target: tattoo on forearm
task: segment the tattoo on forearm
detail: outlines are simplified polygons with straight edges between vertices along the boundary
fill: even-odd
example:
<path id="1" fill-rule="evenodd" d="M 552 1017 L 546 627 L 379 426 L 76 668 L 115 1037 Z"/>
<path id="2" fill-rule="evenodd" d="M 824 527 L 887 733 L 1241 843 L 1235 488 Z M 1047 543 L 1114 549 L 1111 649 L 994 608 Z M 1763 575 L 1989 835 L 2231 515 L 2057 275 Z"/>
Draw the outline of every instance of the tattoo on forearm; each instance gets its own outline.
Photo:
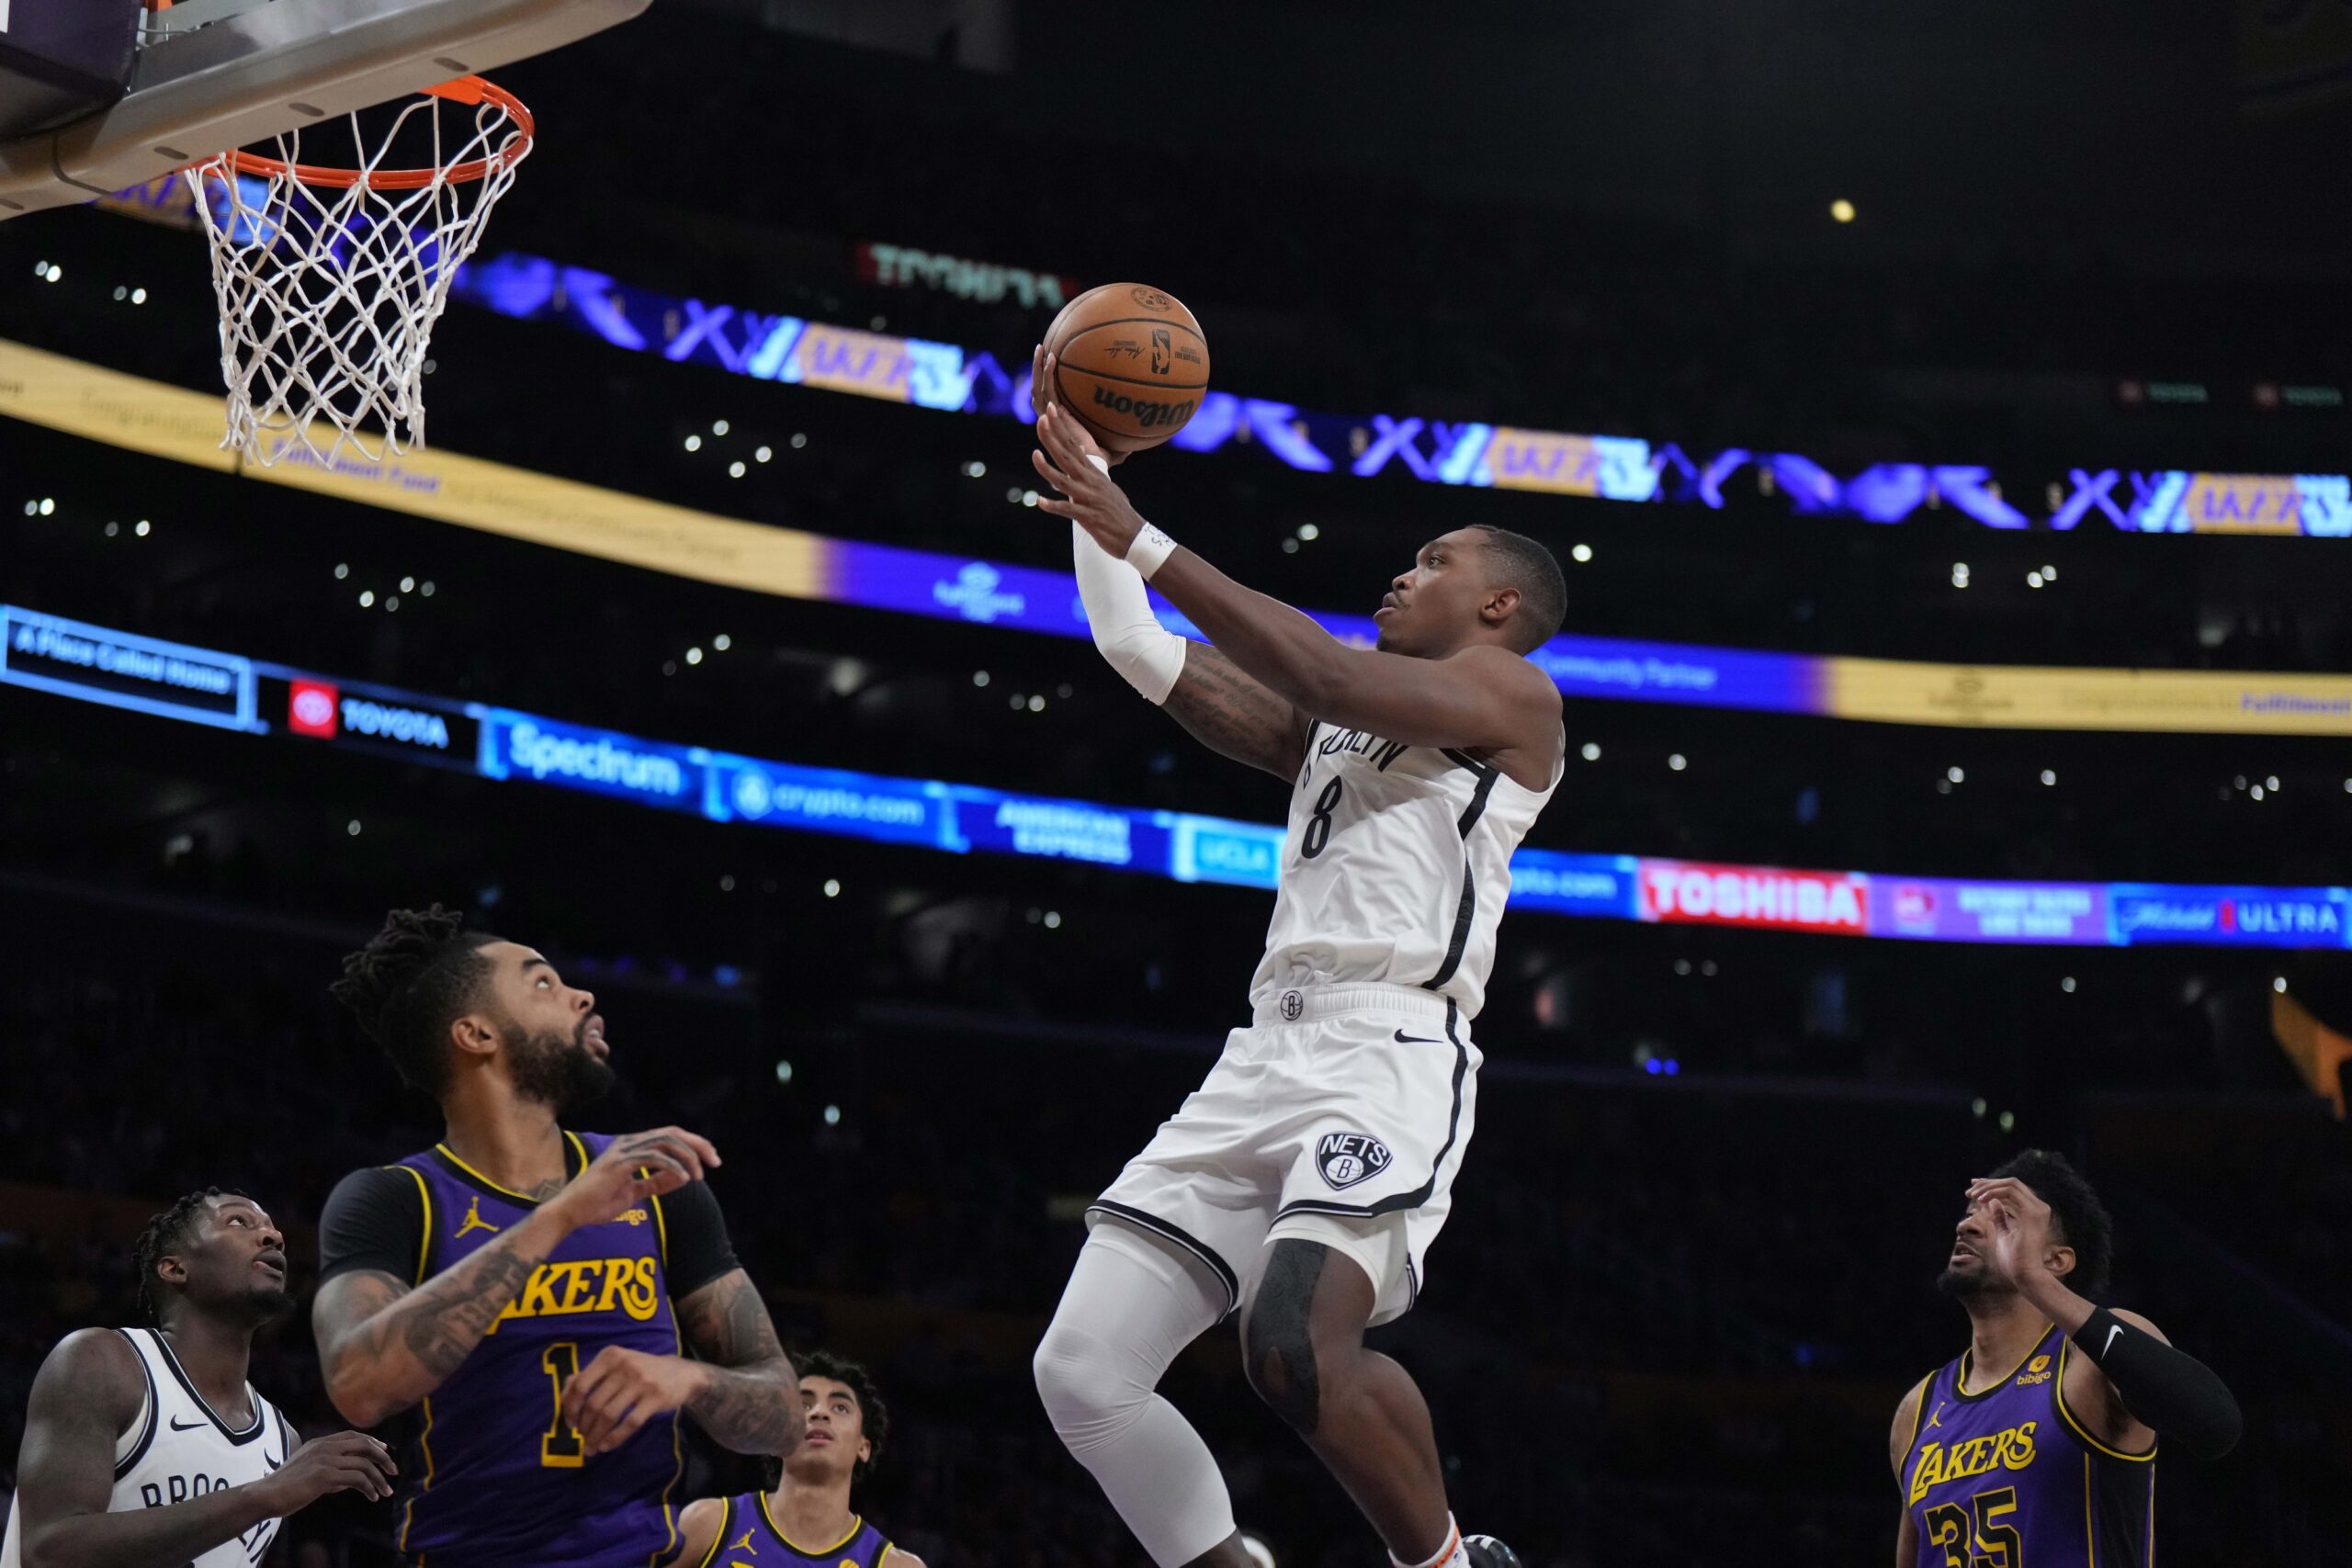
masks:
<path id="1" fill-rule="evenodd" d="M 1221 754 L 1284 777 L 1295 772 L 1299 747 L 1298 720 L 1294 706 L 1238 669 L 1229 658 L 1208 645 L 1196 643 L 1187 650 L 1183 672 L 1163 705 L 1193 737 Z"/>
<path id="2" fill-rule="evenodd" d="M 517 1299 L 531 1277 L 537 1262 L 509 1250 L 486 1248 L 476 1256 L 482 1265 L 478 1270 L 458 1269 L 438 1277 L 413 1293 L 395 1315 L 403 1319 L 403 1337 L 411 1352 L 433 1376 L 445 1378 L 456 1371 L 506 1307 Z"/>
<path id="3" fill-rule="evenodd" d="M 798 1393 L 791 1377 L 789 1361 L 780 1356 L 773 1362 L 743 1369 L 712 1370 L 706 1389 L 687 1402 L 686 1407 L 716 1441 L 734 1451 L 752 1454 L 788 1454 L 798 1444 L 801 1424 Z"/>
<path id="4" fill-rule="evenodd" d="M 766 1308 L 747 1276 L 738 1270 L 698 1290 L 677 1304 L 683 1336 L 698 1357 L 712 1367 L 707 1386 L 685 1405 L 715 1440 L 738 1452 L 785 1455 L 797 1446 L 802 1422 L 796 1374 L 778 1340 Z"/>
<path id="5" fill-rule="evenodd" d="M 466 1262 L 405 1292 L 390 1276 L 371 1276 L 363 1318 L 334 1359 L 356 1353 L 370 1360 L 380 1360 L 397 1340 L 423 1370 L 438 1382 L 455 1371 L 508 1306 L 519 1297 L 539 1260 L 501 1241 L 484 1247 Z"/>

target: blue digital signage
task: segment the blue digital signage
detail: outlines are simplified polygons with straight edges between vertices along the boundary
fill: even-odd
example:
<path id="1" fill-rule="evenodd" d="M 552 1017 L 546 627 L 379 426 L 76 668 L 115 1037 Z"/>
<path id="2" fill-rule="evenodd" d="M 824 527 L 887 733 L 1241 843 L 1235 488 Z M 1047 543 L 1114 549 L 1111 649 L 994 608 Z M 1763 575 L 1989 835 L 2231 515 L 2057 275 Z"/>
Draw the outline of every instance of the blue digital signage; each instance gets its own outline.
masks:
<path id="1" fill-rule="evenodd" d="M 0 683 L 213 727 L 336 742 L 378 755 L 462 768 L 486 778 L 577 791 L 722 823 L 787 829 L 948 852 L 1060 861 L 1182 881 L 1272 890 L 1287 833 L 1283 827 L 962 784 L 821 768 L 663 742 L 508 709 L 457 704 L 0 605 Z M 2294 949 L 2352 947 L 2352 892 L 2344 888 L 2029 883 L 1691 864 L 1646 857 L 1522 849 L 1513 859 L 1510 907 L 1548 914 L 1621 920 L 1670 919 L 1911 940 L 2120 946 L 2175 943 Z M 256 713 L 257 684 L 271 693 L 275 717 Z"/>

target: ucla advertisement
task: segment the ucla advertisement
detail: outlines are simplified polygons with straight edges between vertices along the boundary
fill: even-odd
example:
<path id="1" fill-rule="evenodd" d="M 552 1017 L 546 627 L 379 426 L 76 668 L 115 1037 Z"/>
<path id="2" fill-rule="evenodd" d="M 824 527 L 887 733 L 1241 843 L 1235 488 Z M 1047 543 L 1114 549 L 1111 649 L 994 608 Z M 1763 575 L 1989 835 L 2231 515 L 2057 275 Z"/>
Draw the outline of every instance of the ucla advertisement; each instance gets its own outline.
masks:
<path id="1" fill-rule="evenodd" d="M 571 790 L 718 822 L 814 832 L 941 851 L 1067 861 L 1180 881 L 1272 890 L 1287 835 L 1280 826 L 816 767 L 664 742 L 509 709 L 464 704 L 120 632 L 14 606 L 0 606 L 0 683 L 163 717 L 468 772 L 485 778 Z M 2352 892 L 2343 888 L 2075 884 L 1911 877 L 1522 849 L 1512 860 L 1512 907 L 1576 918 L 1711 925 L 1900 940 L 2122 946 L 2173 943 L 2338 950 L 2352 944 Z"/>

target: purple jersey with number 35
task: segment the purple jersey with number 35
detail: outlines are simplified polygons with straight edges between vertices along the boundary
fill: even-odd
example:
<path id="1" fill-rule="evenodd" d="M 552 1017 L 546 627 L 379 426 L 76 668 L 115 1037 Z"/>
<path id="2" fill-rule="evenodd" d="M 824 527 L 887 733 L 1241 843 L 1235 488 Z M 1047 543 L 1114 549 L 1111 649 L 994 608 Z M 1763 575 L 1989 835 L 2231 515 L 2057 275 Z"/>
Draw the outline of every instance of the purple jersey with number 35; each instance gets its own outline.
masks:
<path id="1" fill-rule="evenodd" d="M 665 1227 L 659 1199 L 652 1199 L 608 1223 L 580 1227 L 560 1242 L 476 1348 L 422 1405 L 417 1439 L 402 1458 L 397 1516 L 399 1550 L 423 1568 L 650 1568 L 677 1549 L 673 1499 L 683 1453 L 677 1412 L 650 1420 L 617 1450 L 593 1457 L 559 1412 L 562 1387 L 609 1346 L 674 1355 L 680 1343 L 668 1290 Z M 400 1163 L 418 1182 L 425 1207 L 424 1247 L 416 1269 L 419 1282 L 459 1263 L 530 1213 L 537 1202 L 490 1182 L 439 1145 Z M 605 1135 L 567 1134 L 575 1175 L 611 1141 Z"/>
<path id="2" fill-rule="evenodd" d="M 2135 1455 L 2108 1447 L 2086 1430 L 2065 1404 L 2062 1385 L 2073 1352 L 2064 1334 L 2052 1326 L 2008 1374 L 1988 1383 L 1966 1355 L 1936 1372 L 1922 1389 L 1917 1425 L 1902 1472 L 1905 1505 L 1917 1530 L 1918 1568 L 2150 1568 L 2154 1562 L 2154 1450 Z"/>

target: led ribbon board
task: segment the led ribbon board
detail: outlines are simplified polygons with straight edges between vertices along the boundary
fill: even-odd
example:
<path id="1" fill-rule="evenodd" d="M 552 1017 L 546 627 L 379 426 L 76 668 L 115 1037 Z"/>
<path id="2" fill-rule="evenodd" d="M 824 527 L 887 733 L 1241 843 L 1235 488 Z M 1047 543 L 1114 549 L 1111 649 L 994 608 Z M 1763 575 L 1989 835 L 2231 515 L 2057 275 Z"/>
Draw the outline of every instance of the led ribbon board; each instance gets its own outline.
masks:
<path id="1" fill-rule="evenodd" d="M 980 852 L 1080 863 L 1178 881 L 1272 889 L 1287 829 L 1278 826 L 817 767 L 661 741 L 486 705 L 456 703 L 130 634 L 0 604 L 0 682 L 158 716 L 443 766 L 495 780 L 542 784 L 724 823 L 808 831 L 956 853 Z M 2352 896 L 2346 888 L 2021 882 L 1892 876 L 1522 849 L 1512 861 L 1511 907 L 1582 918 L 1740 927 L 1889 939 L 2087 946 L 2179 943 L 2292 949 L 2346 948 Z"/>
<path id="2" fill-rule="evenodd" d="M 1895 524 L 1945 507 L 1993 528 L 2071 530 L 2086 523 L 2137 533 L 2214 532 L 2352 536 L 2352 475 L 2282 476 L 2073 468 L 2062 482 L 2003 483 L 1984 465 L 1887 463 L 1843 478 L 1803 455 L 1733 448 L 1695 456 L 1670 443 L 1393 415 L 1345 415 L 1302 411 L 1293 404 L 1212 390 L 1170 446 L 1199 452 L 1250 446 L 1298 470 L 1366 477 L 1400 471 L 1425 482 L 1524 490 L 1624 502 L 1667 501 L 1721 509 L 1735 480 L 1781 497 L 1793 512 Z M 555 321 L 622 348 L 742 374 L 935 409 L 1034 421 L 1028 369 L 957 344 L 861 331 L 745 307 L 670 297 L 535 254 L 509 253 L 460 268 L 451 297 L 518 320 Z M 2008 498 L 2046 493 L 2050 509 L 2030 515 Z"/>
<path id="3" fill-rule="evenodd" d="M 328 467 L 297 448 L 269 467 L 248 467 L 219 447 L 219 400 L 0 340 L 0 414 L 148 455 L 653 570 L 750 591 L 1071 637 L 1087 636 L 1082 608 L 1069 573 L 842 539 L 728 518 L 440 450 L 417 452 L 370 463 L 345 452 Z M 1531 655 L 1567 696 L 1963 728 L 2270 734 L 2352 734 L 2352 677 L 2339 675 L 1953 665 L 1742 650 L 1631 639 L 1559 636 Z M 1374 636 L 1369 617 L 1312 613 L 1335 637 L 1367 647 Z M 1182 634 L 1198 635 L 1170 605 L 1154 602 L 1162 622 Z"/>

